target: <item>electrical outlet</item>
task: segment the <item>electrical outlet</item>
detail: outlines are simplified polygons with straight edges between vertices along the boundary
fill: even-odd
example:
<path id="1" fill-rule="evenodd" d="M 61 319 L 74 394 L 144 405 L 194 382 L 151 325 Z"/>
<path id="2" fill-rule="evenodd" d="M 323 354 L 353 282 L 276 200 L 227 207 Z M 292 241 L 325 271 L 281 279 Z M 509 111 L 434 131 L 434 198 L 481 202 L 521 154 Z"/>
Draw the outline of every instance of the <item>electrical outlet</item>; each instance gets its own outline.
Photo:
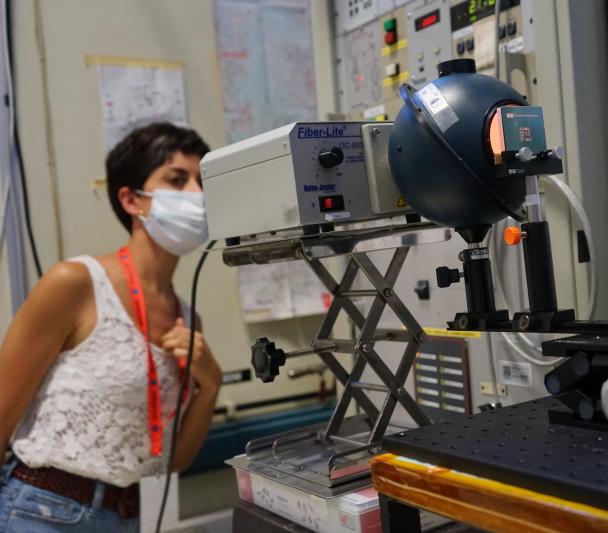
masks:
<path id="1" fill-rule="evenodd" d="M 480 385 L 481 394 L 491 396 L 495 395 L 494 394 L 494 390 L 493 386 L 491 382 L 481 382 Z"/>
<path id="2" fill-rule="evenodd" d="M 508 391 L 507 386 L 506 384 L 498 383 L 497 386 L 498 396 L 503 398 L 508 396 Z"/>

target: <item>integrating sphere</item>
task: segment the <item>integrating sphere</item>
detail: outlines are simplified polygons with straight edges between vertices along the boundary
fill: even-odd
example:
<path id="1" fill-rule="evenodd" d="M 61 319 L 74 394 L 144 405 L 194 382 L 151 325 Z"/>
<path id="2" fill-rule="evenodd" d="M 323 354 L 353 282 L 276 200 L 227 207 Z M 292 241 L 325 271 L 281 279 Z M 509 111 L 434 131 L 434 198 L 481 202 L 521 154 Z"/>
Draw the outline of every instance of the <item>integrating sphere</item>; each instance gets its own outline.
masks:
<path id="1" fill-rule="evenodd" d="M 396 183 L 408 203 L 424 217 L 438 224 L 455 228 L 468 228 L 492 224 L 510 215 L 520 218 L 525 192 L 523 180 L 493 177 L 494 164 L 489 142 L 489 125 L 496 108 L 507 105 L 528 105 L 525 99 L 507 84 L 493 78 L 475 73 L 475 63 L 471 60 L 455 60 L 439 64 L 439 78 L 417 91 L 407 85 L 401 88 L 405 103 L 395 120 L 389 144 L 389 165 Z"/>

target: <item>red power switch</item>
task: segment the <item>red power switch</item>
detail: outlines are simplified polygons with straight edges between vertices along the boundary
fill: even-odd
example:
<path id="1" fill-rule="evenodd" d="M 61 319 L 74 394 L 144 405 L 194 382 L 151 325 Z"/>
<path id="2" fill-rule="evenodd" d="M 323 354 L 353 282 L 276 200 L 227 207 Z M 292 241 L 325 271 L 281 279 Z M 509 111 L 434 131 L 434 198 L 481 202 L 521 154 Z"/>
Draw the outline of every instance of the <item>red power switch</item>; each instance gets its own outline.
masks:
<path id="1" fill-rule="evenodd" d="M 397 40 L 396 31 L 390 31 L 386 32 L 384 37 L 385 43 L 388 46 L 395 44 Z"/>
<path id="2" fill-rule="evenodd" d="M 328 210 L 334 209 L 333 208 L 333 199 L 331 198 L 325 198 L 323 202 L 324 202 L 324 208 Z"/>

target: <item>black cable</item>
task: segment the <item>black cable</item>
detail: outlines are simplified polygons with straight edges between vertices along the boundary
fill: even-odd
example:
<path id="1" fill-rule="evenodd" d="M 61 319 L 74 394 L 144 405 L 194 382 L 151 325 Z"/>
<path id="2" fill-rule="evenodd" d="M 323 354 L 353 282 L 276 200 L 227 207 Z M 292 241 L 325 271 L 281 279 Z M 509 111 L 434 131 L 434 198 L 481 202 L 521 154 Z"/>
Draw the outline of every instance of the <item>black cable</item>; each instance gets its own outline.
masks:
<path id="1" fill-rule="evenodd" d="M 15 114 L 14 127 L 14 142 L 19 169 L 20 179 L 22 191 L 22 199 L 24 210 L 24 216 L 28 238 L 37 274 L 39 278 L 42 276 L 42 269 L 34 236 L 31 219 L 29 196 L 19 133 L 16 115 L 16 102 L 15 93 L 16 91 L 14 82 L 15 76 L 13 65 L 14 52 L 13 47 L 13 37 L 11 19 L 11 0 L 7 0 L 5 16 L 7 23 L 7 31 L 9 66 L 12 78 L 13 102 L 5 102 L 7 105 L 12 106 Z"/>
<path id="2" fill-rule="evenodd" d="M 218 242 L 212 239 L 207 245 L 195 269 L 192 285 L 190 307 L 190 331 L 187 361 L 177 398 L 174 418 L 171 436 L 171 441 L 166 480 L 163 495 L 156 527 L 156 533 L 160 533 L 162 521 L 166 505 L 171 479 L 171 468 L 177 436 L 182 403 L 182 399 L 186 385 L 189 381 L 190 371 L 193 355 L 194 339 L 196 328 L 196 298 L 199 275 L 211 248 Z"/>
<path id="3" fill-rule="evenodd" d="M 24 210 L 24 217 L 29 241 L 33 259 L 38 277 L 42 277 L 43 271 L 41 265 L 33 232 L 30 211 L 30 207 L 28 190 L 19 135 L 16 120 L 15 122 L 14 133 L 15 145 L 19 167 L 20 179 L 22 187 L 22 194 Z"/>

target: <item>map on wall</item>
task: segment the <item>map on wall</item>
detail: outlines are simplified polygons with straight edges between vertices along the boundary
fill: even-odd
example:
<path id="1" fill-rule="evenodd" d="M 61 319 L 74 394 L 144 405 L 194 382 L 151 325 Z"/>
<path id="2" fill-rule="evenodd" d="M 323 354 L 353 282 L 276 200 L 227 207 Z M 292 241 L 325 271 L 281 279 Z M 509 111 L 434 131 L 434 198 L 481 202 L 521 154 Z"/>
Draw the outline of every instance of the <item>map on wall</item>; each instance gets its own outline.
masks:
<path id="1" fill-rule="evenodd" d="M 187 125 L 187 114 L 183 70 L 183 63 L 175 61 L 152 60 L 89 55 L 86 59 L 88 65 L 97 65 L 106 150 L 110 150 L 132 130 L 154 122 L 166 121 L 182 127 Z"/>
<path id="2" fill-rule="evenodd" d="M 315 80 L 309 7 L 309 0 L 215 0 L 216 31 L 223 84 L 225 120 L 228 144 L 298 120 L 316 120 Z"/>
<path id="3" fill-rule="evenodd" d="M 247 265 L 239 268 L 239 283 L 242 313 L 245 321 L 250 323 L 279 320 L 326 313 L 331 303 L 333 297 L 323 286 L 311 269 L 302 261 L 291 261 L 262 265 Z"/>

